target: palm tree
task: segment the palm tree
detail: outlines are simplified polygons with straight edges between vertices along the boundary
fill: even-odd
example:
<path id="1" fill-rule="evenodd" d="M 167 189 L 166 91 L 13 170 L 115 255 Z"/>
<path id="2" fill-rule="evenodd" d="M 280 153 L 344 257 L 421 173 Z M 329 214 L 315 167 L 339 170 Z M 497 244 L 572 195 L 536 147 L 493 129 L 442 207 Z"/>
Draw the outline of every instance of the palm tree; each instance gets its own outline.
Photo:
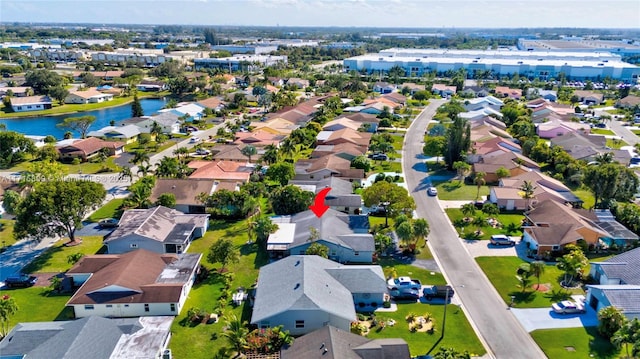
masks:
<path id="1" fill-rule="evenodd" d="M 520 189 L 522 193 L 521 194 L 522 198 L 526 200 L 526 211 L 530 210 L 530 200 L 534 197 L 534 193 L 536 188 L 532 183 L 531 181 L 527 181 L 525 180 L 521 186 Z"/>
<path id="2" fill-rule="evenodd" d="M 140 164 L 138 167 L 137 175 L 138 173 L 138 175 L 142 174 L 143 178 L 145 176 L 150 172 L 151 172 L 151 165 L 149 164 Z"/>
<path id="3" fill-rule="evenodd" d="M 410 223 L 407 221 L 402 223 L 397 227 L 395 231 L 398 237 L 402 242 L 406 244 L 414 237 L 413 228 Z"/>
<path id="4" fill-rule="evenodd" d="M 146 163 L 148 164 L 150 160 L 149 154 L 145 151 L 135 151 L 133 157 L 130 161 L 131 163 L 140 165 L 141 164 Z"/>
<path id="5" fill-rule="evenodd" d="M 173 154 L 177 156 L 178 160 L 184 160 L 189 153 L 189 149 L 186 147 L 180 147 L 175 150 L 174 150 Z M 183 155 L 182 157 L 180 156 Z"/>
<path id="6" fill-rule="evenodd" d="M 414 235 L 416 239 L 416 243 L 415 243 L 417 246 L 417 242 L 421 239 L 424 239 L 424 244 L 426 247 L 427 238 L 430 232 L 430 228 L 428 223 L 425 219 L 421 218 L 414 220 L 413 227 L 413 229 Z"/>
<path id="7" fill-rule="evenodd" d="M 604 153 L 600 153 L 595 156 L 595 162 L 597 162 L 599 164 L 608 164 L 613 162 L 614 156 L 612 152 L 608 152 Z"/>
<path id="8" fill-rule="evenodd" d="M 157 140 L 158 135 L 162 134 L 162 128 L 155 120 L 152 124 L 150 131 L 150 134 L 154 136 Z"/>
<path id="9" fill-rule="evenodd" d="M 460 209 L 465 218 L 469 218 L 473 216 L 475 214 L 476 210 L 476 208 L 474 204 L 472 203 L 467 203 L 463 205 L 462 205 Z"/>
<path id="10" fill-rule="evenodd" d="M 255 147 L 256 146 L 248 145 L 241 149 L 241 153 L 245 156 L 248 157 L 248 161 L 249 163 L 251 162 L 251 158 L 252 156 L 257 154 L 257 151 Z"/>
<path id="11" fill-rule="evenodd" d="M 287 159 L 291 159 L 291 158 L 297 150 L 296 145 L 290 138 L 286 138 L 282 143 L 280 147 L 280 151 L 282 156 Z"/>
<path id="12" fill-rule="evenodd" d="M 119 175 L 119 180 L 123 180 L 127 178 L 130 180 L 128 181 L 132 181 L 132 177 L 133 175 L 130 167 L 123 167 Z"/>
<path id="13" fill-rule="evenodd" d="M 247 326 L 249 324 L 245 321 L 243 321 L 234 314 L 230 314 L 227 322 L 226 323 L 226 330 L 221 334 L 227 338 L 228 343 L 236 350 L 236 358 L 247 346 L 247 341 L 246 339 L 249 333 Z"/>
<path id="14" fill-rule="evenodd" d="M 0 337 L 4 338 L 8 332 L 9 328 L 9 320 L 10 316 L 14 315 L 19 309 L 14 298 L 13 298 L 8 295 L 4 295 L 0 300 Z"/>
<path id="15" fill-rule="evenodd" d="M 533 261 L 535 262 L 530 263 L 530 271 L 531 275 L 535 276 L 537 280 L 537 287 L 539 290 L 540 284 L 540 277 L 545 271 L 545 263 L 541 261 Z"/>
<path id="16" fill-rule="evenodd" d="M 260 161 L 269 165 L 278 162 L 279 157 L 278 150 L 278 149 L 275 145 L 271 144 L 266 146 L 265 147 L 265 152 L 261 158 Z"/>
<path id="17" fill-rule="evenodd" d="M 638 318 L 634 318 L 632 321 L 628 321 L 615 333 L 611 339 L 611 341 L 616 347 L 620 349 L 624 344 L 626 352 L 626 357 L 630 359 L 629 346 L 633 347 L 632 348 L 631 356 L 635 358 L 640 354 L 640 345 L 637 344 L 640 340 L 640 321 Z"/>
<path id="18" fill-rule="evenodd" d="M 477 188 L 476 201 L 479 197 L 479 192 L 481 188 L 486 182 L 487 181 L 483 178 L 487 175 L 486 174 L 485 172 L 476 172 L 474 176 L 474 182 L 477 186 Z"/>

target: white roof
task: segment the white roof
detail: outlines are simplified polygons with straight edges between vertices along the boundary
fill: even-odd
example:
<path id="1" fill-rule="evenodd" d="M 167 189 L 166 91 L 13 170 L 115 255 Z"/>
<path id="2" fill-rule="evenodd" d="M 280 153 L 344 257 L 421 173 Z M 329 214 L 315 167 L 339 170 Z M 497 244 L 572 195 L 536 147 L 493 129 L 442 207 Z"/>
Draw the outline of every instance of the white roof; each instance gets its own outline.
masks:
<path id="1" fill-rule="evenodd" d="M 287 244 L 293 243 L 294 239 L 295 230 L 296 224 L 292 223 L 278 223 L 278 230 L 275 232 L 269 235 L 267 243 L 268 245 Z"/>

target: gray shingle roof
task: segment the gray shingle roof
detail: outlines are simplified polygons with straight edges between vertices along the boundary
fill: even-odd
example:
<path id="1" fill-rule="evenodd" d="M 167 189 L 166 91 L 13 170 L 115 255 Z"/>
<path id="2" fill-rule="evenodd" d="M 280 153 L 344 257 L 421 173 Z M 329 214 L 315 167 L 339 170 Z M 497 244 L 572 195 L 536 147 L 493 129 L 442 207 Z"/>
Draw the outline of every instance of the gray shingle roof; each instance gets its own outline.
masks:
<path id="1" fill-rule="evenodd" d="M 368 233 L 369 223 L 367 216 L 348 215 L 329 208 L 324 215 L 319 218 L 310 210 L 298 213 L 290 217 L 290 223 L 296 223 L 294 241 L 289 248 L 293 248 L 307 243 L 310 236 L 309 227 L 316 228 L 319 232 L 321 239 L 334 244 L 355 250 L 362 251 L 373 251 L 375 247 L 372 235 Z"/>
<path id="2" fill-rule="evenodd" d="M 602 270 L 608 278 L 619 278 L 623 283 L 628 284 L 640 285 L 640 248 L 636 248 L 634 249 L 613 257 L 600 264 Z"/>
<path id="3" fill-rule="evenodd" d="M 381 267 L 377 265 L 359 265 L 357 266 L 343 266 L 336 268 L 331 268 L 326 270 L 329 274 L 337 280 L 352 293 L 377 293 L 386 292 L 386 281 Z"/>
<path id="4" fill-rule="evenodd" d="M 348 320 L 355 320 L 355 310 L 351 293 L 325 270 L 329 268 L 334 268 L 340 264 L 317 256 L 300 256 L 294 255 L 262 267 L 259 274 L 256 296 L 251 322 L 257 323 L 289 310 L 321 310 Z"/>
<path id="5" fill-rule="evenodd" d="M 592 285 L 588 287 L 600 289 L 609 301 L 611 305 L 616 307 L 628 315 L 633 313 L 637 314 L 640 313 L 640 286 L 636 285 Z"/>

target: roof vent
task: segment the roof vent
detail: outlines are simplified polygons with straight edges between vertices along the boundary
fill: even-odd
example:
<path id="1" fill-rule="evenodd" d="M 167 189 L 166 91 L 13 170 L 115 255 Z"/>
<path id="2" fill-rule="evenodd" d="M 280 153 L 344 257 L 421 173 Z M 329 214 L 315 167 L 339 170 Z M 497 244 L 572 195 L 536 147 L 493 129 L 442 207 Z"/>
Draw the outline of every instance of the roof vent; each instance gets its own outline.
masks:
<path id="1" fill-rule="evenodd" d="M 328 348 L 324 348 L 323 353 L 323 355 L 328 352 Z"/>
<path id="2" fill-rule="evenodd" d="M 295 288 L 294 286 L 294 290 L 298 289 L 300 287 L 300 283 L 296 283 Z"/>
<path id="3" fill-rule="evenodd" d="M 325 347 L 325 343 L 323 341 L 321 344 L 321 348 L 320 346 L 321 349 Z"/>
<path id="4" fill-rule="evenodd" d="M 294 266 L 298 266 L 300 264 L 300 260 L 297 260 Z"/>
<path id="5" fill-rule="evenodd" d="M 172 185 L 172 189 L 176 189 L 176 185 Z"/>

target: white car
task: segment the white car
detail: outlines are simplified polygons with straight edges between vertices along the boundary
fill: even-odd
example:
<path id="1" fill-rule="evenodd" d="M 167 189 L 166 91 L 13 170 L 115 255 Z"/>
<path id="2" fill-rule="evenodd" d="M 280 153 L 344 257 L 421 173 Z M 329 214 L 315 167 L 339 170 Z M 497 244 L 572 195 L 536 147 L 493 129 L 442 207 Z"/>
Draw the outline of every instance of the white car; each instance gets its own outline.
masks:
<path id="1" fill-rule="evenodd" d="M 585 313 L 586 309 L 582 303 L 566 300 L 556 303 L 552 304 L 552 310 L 556 313 L 560 314 L 581 313 Z"/>
<path id="2" fill-rule="evenodd" d="M 188 142 L 193 143 L 197 143 L 201 141 L 200 138 L 196 137 L 191 137 L 190 141 Z"/>
<path id="3" fill-rule="evenodd" d="M 435 187 L 432 186 L 427 189 L 427 194 L 430 196 L 437 196 L 438 192 L 436 187 Z"/>

